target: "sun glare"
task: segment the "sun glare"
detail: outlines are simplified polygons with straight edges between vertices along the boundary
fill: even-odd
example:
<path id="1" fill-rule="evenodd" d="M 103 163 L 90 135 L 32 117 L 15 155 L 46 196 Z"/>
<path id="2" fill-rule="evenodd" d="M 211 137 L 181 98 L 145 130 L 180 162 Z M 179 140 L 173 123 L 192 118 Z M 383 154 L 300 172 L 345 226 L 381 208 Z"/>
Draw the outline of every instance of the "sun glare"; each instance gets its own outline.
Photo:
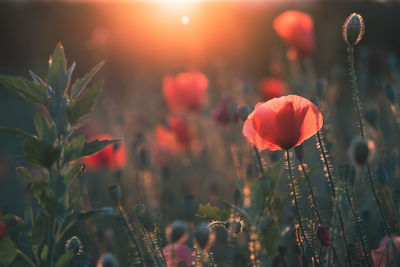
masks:
<path id="1" fill-rule="evenodd" d="M 186 16 L 182 16 L 181 21 L 183 25 L 188 25 L 190 22 L 190 18 L 189 17 L 185 15 Z"/>

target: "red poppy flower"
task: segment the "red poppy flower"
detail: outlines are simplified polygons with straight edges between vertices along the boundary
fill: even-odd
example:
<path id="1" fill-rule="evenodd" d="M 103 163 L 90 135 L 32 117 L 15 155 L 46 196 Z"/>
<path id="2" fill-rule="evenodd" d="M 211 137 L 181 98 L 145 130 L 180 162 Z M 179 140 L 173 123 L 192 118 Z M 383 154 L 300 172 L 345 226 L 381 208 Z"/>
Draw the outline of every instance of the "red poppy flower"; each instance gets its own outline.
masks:
<path id="1" fill-rule="evenodd" d="M 186 263 L 187 266 L 193 266 L 194 257 L 193 254 L 192 249 L 185 245 L 179 244 L 172 244 L 167 246 L 166 246 L 163 251 L 168 266 L 175 267 L 176 267 L 182 262 Z"/>
<path id="2" fill-rule="evenodd" d="M 296 50 L 299 55 L 306 56 L 312 55 L 315 49 L 314 32 L 313 20 L 308 14 L 293 10 L 284 12 L 274 19 L 273 26 L 278 35 L 290 46 L 296 49 Z"/>
<path id="3" fill-rule="evenodd" d="M 98 170 L 105 169 L 114 170 L 119 170 L 125 167 L 127 160 L 127 150 L 125 142 L 120 142 L 115 144 L 109 145 L 100 151 L 92 155 L 83 158 L 83 162 L 88 170 Z M 113 137 L 105 134 L 101 134 L 89 139 L 92 141 L 96 139 L 101 140 L 107 140 L 114 139 Z"/>
<path id="4" fill-rule="evenodd" d="M 0 221 L 0 241 L 5 235 L 6 237 L 7 232 L 6 227 L 6 223 L 2 221 Z"/>
<path id="5" fill-rule="evenodd" d="M 213 118 L 215 122 L 223 125 L 229 124 L 230 122 L 234 122 L 238 120 L 239 117 L 237 109 L 237 105 L 232 96 L 230 95 L 226 95 L 228 96 L 225 96 L 221 104 L 215 109 L 213 114 Z"/>
<path id="6" fill-rule="evenodd" d="M 206 93 L 208 86 L 208 80 L 206 76 L 202 73 L 198 72 L 185 72 L 183 73 L 179 73 L 176 77 L 168 76 L 164 77 L 163 82 L 163 94 L 166 100 L 169 107 L 174 110 L 196 110 L 202 108 L 205 102 Z"/>
<path id="7" fill-rule="evenodd" d="M 277 78 L 265 78 L 260 81 L 259 85 L 259 89 L 262 97 L 264 101 L 267 101 L 274 98 L 280 97 L 284 95 L 285 95 L 285 85 L 281 79 Z"/>
<path id="8" fill-rule="evenodd" d="M 286 150 L 301 144 L 304 141 L 314 135 L 317 131 L 321 129 L 323 122 L 323 118 L 318 108 L 310 101 L 302 97 L 295 95 L 290 95 L 277 98 L 275 98 L 264 103 L 257 104 L 255 109 L 248 117 L 243 126 L 243 133 L 250 143 L 262 150 L 266 149 L 273 150 Z"/>
<path id="9" fill-rule="evenodd" d="M 192 131 L 188 123 L 183 117 L 175 115 L 175 116 L 170 115 L 168 118 L 169 127 L 174 134 L 176 138 L 176 140 L 179 146 L 184 150 L 190 147 L 193 136 Z"/>
<path id="10" fill-rule="evenodd" d="M 393 248 L 391 244 L 387 242 L 389 242 L 389 238 L 390 237 L 386 236 L 381 240 L 379 248 L 371 251 L 371 254 L 374 264 L 375 267 L 382 267 L 387 265 L 387 258 L 389 258 L 390 263 L 393 264 Z M 400 253 L 400 237 L 398 236 L 393 236 L 392 238 L 395 246 L 396 248 L 397 253 Z"/>

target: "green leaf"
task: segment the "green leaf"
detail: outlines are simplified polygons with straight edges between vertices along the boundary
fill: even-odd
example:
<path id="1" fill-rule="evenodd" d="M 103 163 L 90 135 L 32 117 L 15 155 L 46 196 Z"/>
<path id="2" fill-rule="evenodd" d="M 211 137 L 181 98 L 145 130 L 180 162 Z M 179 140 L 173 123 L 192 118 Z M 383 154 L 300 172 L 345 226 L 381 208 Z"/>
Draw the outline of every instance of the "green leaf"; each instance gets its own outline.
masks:
<path id="1" fill-rule="evenodd" d="M 48 144 L 41 140 L 37 139 L 26 139 L 23 146 L 24 154 L 23 158 L 30 163 L 49 168 L 53 163 L 59 159 L 61 151 L 60 149 L 55 147 L 54 148 L 52 144 Z"/>
<path id="2" fill-rule="evenodd" d="M 57 262 L 55 266 L 58 267 L 66 267 L 71 266 L 70 263 L 74 256 L 74 250 L 72 249 L 68 250 L 60 257 L 60 258 Z"/>
<path id="3" fill-rule="evenodd" d="M 42 261 L 46 260 L 48 252 L 48 248 L 47 244 L 45 244 L 41 252 L 40 256 L 42 260 Z"/>
<path id="4" fill-rule="evenodd" d="M 63 95 L 67 87 L 69 82 L 69 78 L 67 72 L 67 62 L 62 44 L 58 43 L 49 62 L 48 83 L 52 88 L 58 95 Z"/>
<path id="5" fill-rule="evenodd" d="M 118 212 L 113 208 L 111 207 L 104 207 L 104 208 L 93 210 L 88 211 L 84 212 L 79 212 L 76 214 L 78 219 L 83 220 L 81 219 L 85 220 L 91 218 L 101 218 L 105 216 L 119 216 Z"/>
<path id="6" fill-rule="evenodd" d="M 17 255 L 17 250 L 14 244 L 8 236 L 4 237 L 0 240 L 0 266 L 9 266 L 14 260 Z"/>
<path id="7" fill-rule="evenodd" d="M 46 117 L 38 113 L 36 114 L 35 115 L 34 122 L 36 130 L 38 136 L 47 143 L 52 143 L 55 138 L 55 127 L 48 121 Z"/>
<path id="8" fill-rule="evenodd" d="M 37 244 L 41 241 L 44 231 L 44 225 L 42 217 L 39 216 L 34 223 L 30 233 L 29 240 L 31 244 Z"/>
<path id="9" fill-rule="evenodd" d="M 74 166 L 66 173 L 66 174 L 64 178 L 64 183 L 68 186 L 75 177 L 83 170 L 84 166 L 83 164 L 78 164 Z"/>
<path id="10" fill-rule="evenodd" d="M 93 154 L 101 150 L 107 146 L 121 141 L 122 139 L 103 140 L 101 140 L 101 141 L 97 139 L 88 143 L 85 143 L 81 156 L 88 156 Z"/>
<path id="11" fill-rule="evenodd" d="M 37 137 L 23 131 L 19 129 L 12 129 L 0 126 L 0 132 L 8 133 L 9 134 L 24 138 L 33 139 L 37 139 Z"/>
<path id="12" fill-rule="evenodd" d="M 80 119 L 89 114 L 92 110 L 94 106 L 97 95 L 100 91 L 103 86 L 103 82 L 101 81 L 97 83 L 92 87 L 91 87 L 86 90 L 75 99 L 72 101 L 68 107 L 67 113 L 69 122 L 73 125 L 77 123 Z"/>
<path id="13" fill-rule="evenodd" d="M 228 219 L 230 215 L 230 212 L 226 210 L 222 210 L 216 207 L 214 207 L 210 205 L 204 205 L 200 204 L 199 208 L 199 212 L 207 219 L 209 220 L 213 220 L 224 221 Z"/>
<path id="14" fill-rule="evenodd" d="M 82 135 L 75 138 L 66 144 L 64 154 L 64 161 L 67 162 L 79 159 L 81 156 L 82 151 L 83 151 L 86 139 L 84 139 L 86 138 Z"/>
<path id="15" fill-rule="evenodd" d="M 45 87 L 41 84 L 37 84 L 34 82 L 21 77 L 17 77 L 5 75 L 0 75 L 0 83 L 9 88 L 15 91 L 23 97 L 29 101 L 47 106 L 48 106 L 48 96 Z"/>
<path id="16" fill-rule="evenodd" d="M 54 197 L 45 195 L 43 195 L 42 198 L 43 203 L 48 214 L 54 217 L 56 217 L 61 216 L 64 212 L 65 207 Z"/>
<path id="17" fill-rule="evenodd" d="M 81 92 L 83 92 L 88 84 L 97 72 L 101 69 L 104 64 L 104 61 L 103 61 L 99 63 L 99 64 L 92 68 L 90 72 L 86 74 L 83 78 L 79 79 L 76 80 L 71 89 L 71 98 L 73 99 L 78 96 Z"/>

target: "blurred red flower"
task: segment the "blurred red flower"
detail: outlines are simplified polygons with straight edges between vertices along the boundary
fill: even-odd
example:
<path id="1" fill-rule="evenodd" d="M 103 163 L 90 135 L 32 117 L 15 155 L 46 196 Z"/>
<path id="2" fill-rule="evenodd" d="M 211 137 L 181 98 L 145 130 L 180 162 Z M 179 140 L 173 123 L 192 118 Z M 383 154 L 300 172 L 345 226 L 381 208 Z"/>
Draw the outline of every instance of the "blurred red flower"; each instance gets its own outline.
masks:
<path id="1" fill-rule="evenodd" d="M 183 262 L 187 264 L 187 266 L 193 266 L 194 258 L 192 250 L 187 245 L 177 244 L 172 244 L 167 246 L 166 246 L 163 251 L 168 266 L 175 267 L 177 267 L 180 262 Z"/>
<path id="2" fill-rule="evenodd" d="M 100 151 L 92 155 L 83 158 L 83 162 L 88 170 L 100 170 L 107 169 L 115 171 L 120 170 L 124 168 L 127 162 L 127 151 L 126 144 L 122 141 L 115 144 L 109 145 Z M 101 140 L 105 140 L 116 139 L 109 135 L 105 134 L 101 134 L 89 139 L 92 141 L 97 139 L 101 141 Z"/>
<path id="3" fill-rule="evenodd" d="M 274 98 L 280 97 L 284 95 L 285 95 L 285 85 L 283 81 L 281 79 L 277 78 L 265 78 L 260 81 L 259 86 L 260 93 L 263 100 L 263 101 L 267 101 Z"/>
<path id="4" fill-rule="evenodd" d="M 314 32 L 313 20 L 308 14 L 301 12 L 293 10 L 288 11 L 284 12 L 274 19 L 273 26 L 278 35 L 286 42 L 289 46 L 294 48 L 300 56 L 307 56 L 312 55 L 315 49 Z"/>
<path id="5" fill-rule="evenodd" d="M 195 110 L 199 109 L 203 107 L 205 103 L 206 92 L 208 87 L 208 78 L 204 74 L 200 72 L 193 72 L 188 72 L 180 73 L 175 77 L 169 75 L 164 77 L 163 82 L 163 94 L 165 98 L 170 109 L 177 110 Z"/>
<path id="6" fill-rule="evenodd" d="M 153 160 L 162 166 L 166 166 L 170 164 L 173 157 L 185 151 L 191 147 L 194 136 L 192 129 L 186 120 L 182 116 L 176 115 L 169 115 L 167 119 L 168 126 L 158 125 L 155 131 L 155 138 L 156 142 L 154 142 L 152 148 Z"/>
<path id="7" fill-rule="evenodd" d="M 392 246 L 389 242 L 389 238 L 390 237 L 386 236 L 381 240 L 379 248 L 374 250 L 371 250 L 371 254 L 374 264 L 375 267 L 382 267 L 387 265 L 387 258 L 389 258 L 390 262 L 390 264 L 393 264 L 393 248 Z M 396 248 L 397 253 L 400 253 L 400 237 L 398 236 L 393 236 L 392 238 L 395 246 Z"/>
<path id="8" fill-rule="evenodd" d="M 0 221 L 0 240 L 5 236 L 7 235 L 6 223 L 4 221 Z M 2 216 L 2 214 L 0 210 L 0 219 Z"/>
<path id="9" fill-rule="evenodd" d="M 266 149 L 273 150 L 286 150 L 301 144 L 304 141 L 314 135 L 317 131 L 321 129 L 323 122 L 323 118 L 318 108 L 310 101 L 302 97 L 295 95 L 290 95 L 277 98 L 275 98 L 264 103 L 257 104 L 255 109 L 248 117 L 243 126 L 243 133 L 250 143 L 262 150 Z"/>
<path id="10" fill-rule="evenodd" d="M 214 110 L 213 115 L 213 120 L 217 123 L 224 125 L 228 124 L 231 122 L 235 122 L 237 121 L 239 117 L 237 109 L 237 105 L 232 96 L 228 95 L 223 98 L 223 99 L 221 104 Z"/>

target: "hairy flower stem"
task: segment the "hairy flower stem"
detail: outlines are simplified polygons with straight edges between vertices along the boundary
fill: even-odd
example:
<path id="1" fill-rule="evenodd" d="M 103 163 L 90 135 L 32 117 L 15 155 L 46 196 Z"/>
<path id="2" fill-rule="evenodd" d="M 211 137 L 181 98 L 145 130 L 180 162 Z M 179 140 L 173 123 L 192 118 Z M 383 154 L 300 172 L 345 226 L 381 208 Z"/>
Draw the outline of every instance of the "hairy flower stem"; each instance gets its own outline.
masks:
<path id="1" fill-rule="evenodd" d="M 321 217 L 317 204 L 313 191 L 312 185 L 309 177 L 305 169 L 303 161 L 300 161 L 300 163 L 301 169 L 307 182 L 307 183 L 309 190 L 311 198 L 312 204 L 314 206 L 314 210 L 317 218 L 320 224 L 324 224 Z"/>
<path id="2" fill-rule="evenodd" d="M 357 232 L 358 232 L 362 247 L 363 252 L 366 258 L 368 267 L 372 267 L 372 266 L 367 248 L 366 243 L 365 245 L 364 235 L 363 235 L 360 223 L 360 219 L 358 211 L 357 212 L 356 207 L 354 207 L 352 202 L 352 198 L 349 191 L 350 190 L 349 185 L 349 184 L 346 180 L 344 189 L 347 201 L 355 221 Z"/>
<path id="3" fill-rule="evenodd" d="M 350 68 L 351 83 L 353 91 L 353 98 L 354 104 L 359 121 L 360 133 L 362 139 L 365 140 L 364 126 L 363 124 L 360 106 L 360 102 L 358 97 L 357 78 L 355 70 L 354 57 L 354 47 L 349 44 L 348 49 L 349 56 L 348 57 L 348 61 Z M 392 235 L 390 227 L 387 222 L 382 208 L 381 201 L 378 197 L 375 187 L 370 166 L 367 160 L 366 164 L 367 170 L 368 183 L 373 194 L 374 199 L 377 204 L 383 225 L 385 231 L 390 238 L 392 238 Z"/>
<path id="4" fill-rule="evenodd" d="M 305 233 L 301 219 L 299 207 L 297 197 L 296 190 L 296 186 L 294 178 L 292 172 L 290 160 L 290 154 L 289 150 L 286 150 L 286 156 L 288 167 L 289 177 L 291 181 L 291 185 L 292 191 L 295 207 L 296 214 L 300 229 L 302 237 L 304 240 L 308 248 L 309 247 L 310 247 L 306 236 Z M 301 243 L 301 239 L 299 239 L 300 244 Z"/>
<path id="5" fill-rule="evenodd" d="M 259 151 L 257 147 L 253 146 L 254 150 L 256 154 L 257 160 L 260 170 L 261 174 L 265 173 L 264 172 L 264 170 L 261 158 Z"/>
<path id="6" fill-rule="evenodd" d="M 343 220 L 343 217 L 339 206 L 339 202 L 337 198 L 336 193 L 335 187 L 333 181 L 333 175 L 332 175 L 327 155 L 327 152 L 325 151 L 324 144 L 323 144 L 320 131 L 318 131 L 317 134 L 317 139 L 319 148 L 322 155 L 323 163 L 324 163 L 327 175 L 328 181 L 330 185 L 331 192 L 333 200 L 332 201 L 334 206 L 336 201 L 338 203 L 337 212 L 341 230 L 343 235 L 343 242 L 346 249 L 347 250 L 348 250 L 348 246 L 345 231 Z M 348 262 L 350 267 L 352 265 L 350 257 L 347 257 Z M 333 230 L 332 233 L 334 232 Z"/>

